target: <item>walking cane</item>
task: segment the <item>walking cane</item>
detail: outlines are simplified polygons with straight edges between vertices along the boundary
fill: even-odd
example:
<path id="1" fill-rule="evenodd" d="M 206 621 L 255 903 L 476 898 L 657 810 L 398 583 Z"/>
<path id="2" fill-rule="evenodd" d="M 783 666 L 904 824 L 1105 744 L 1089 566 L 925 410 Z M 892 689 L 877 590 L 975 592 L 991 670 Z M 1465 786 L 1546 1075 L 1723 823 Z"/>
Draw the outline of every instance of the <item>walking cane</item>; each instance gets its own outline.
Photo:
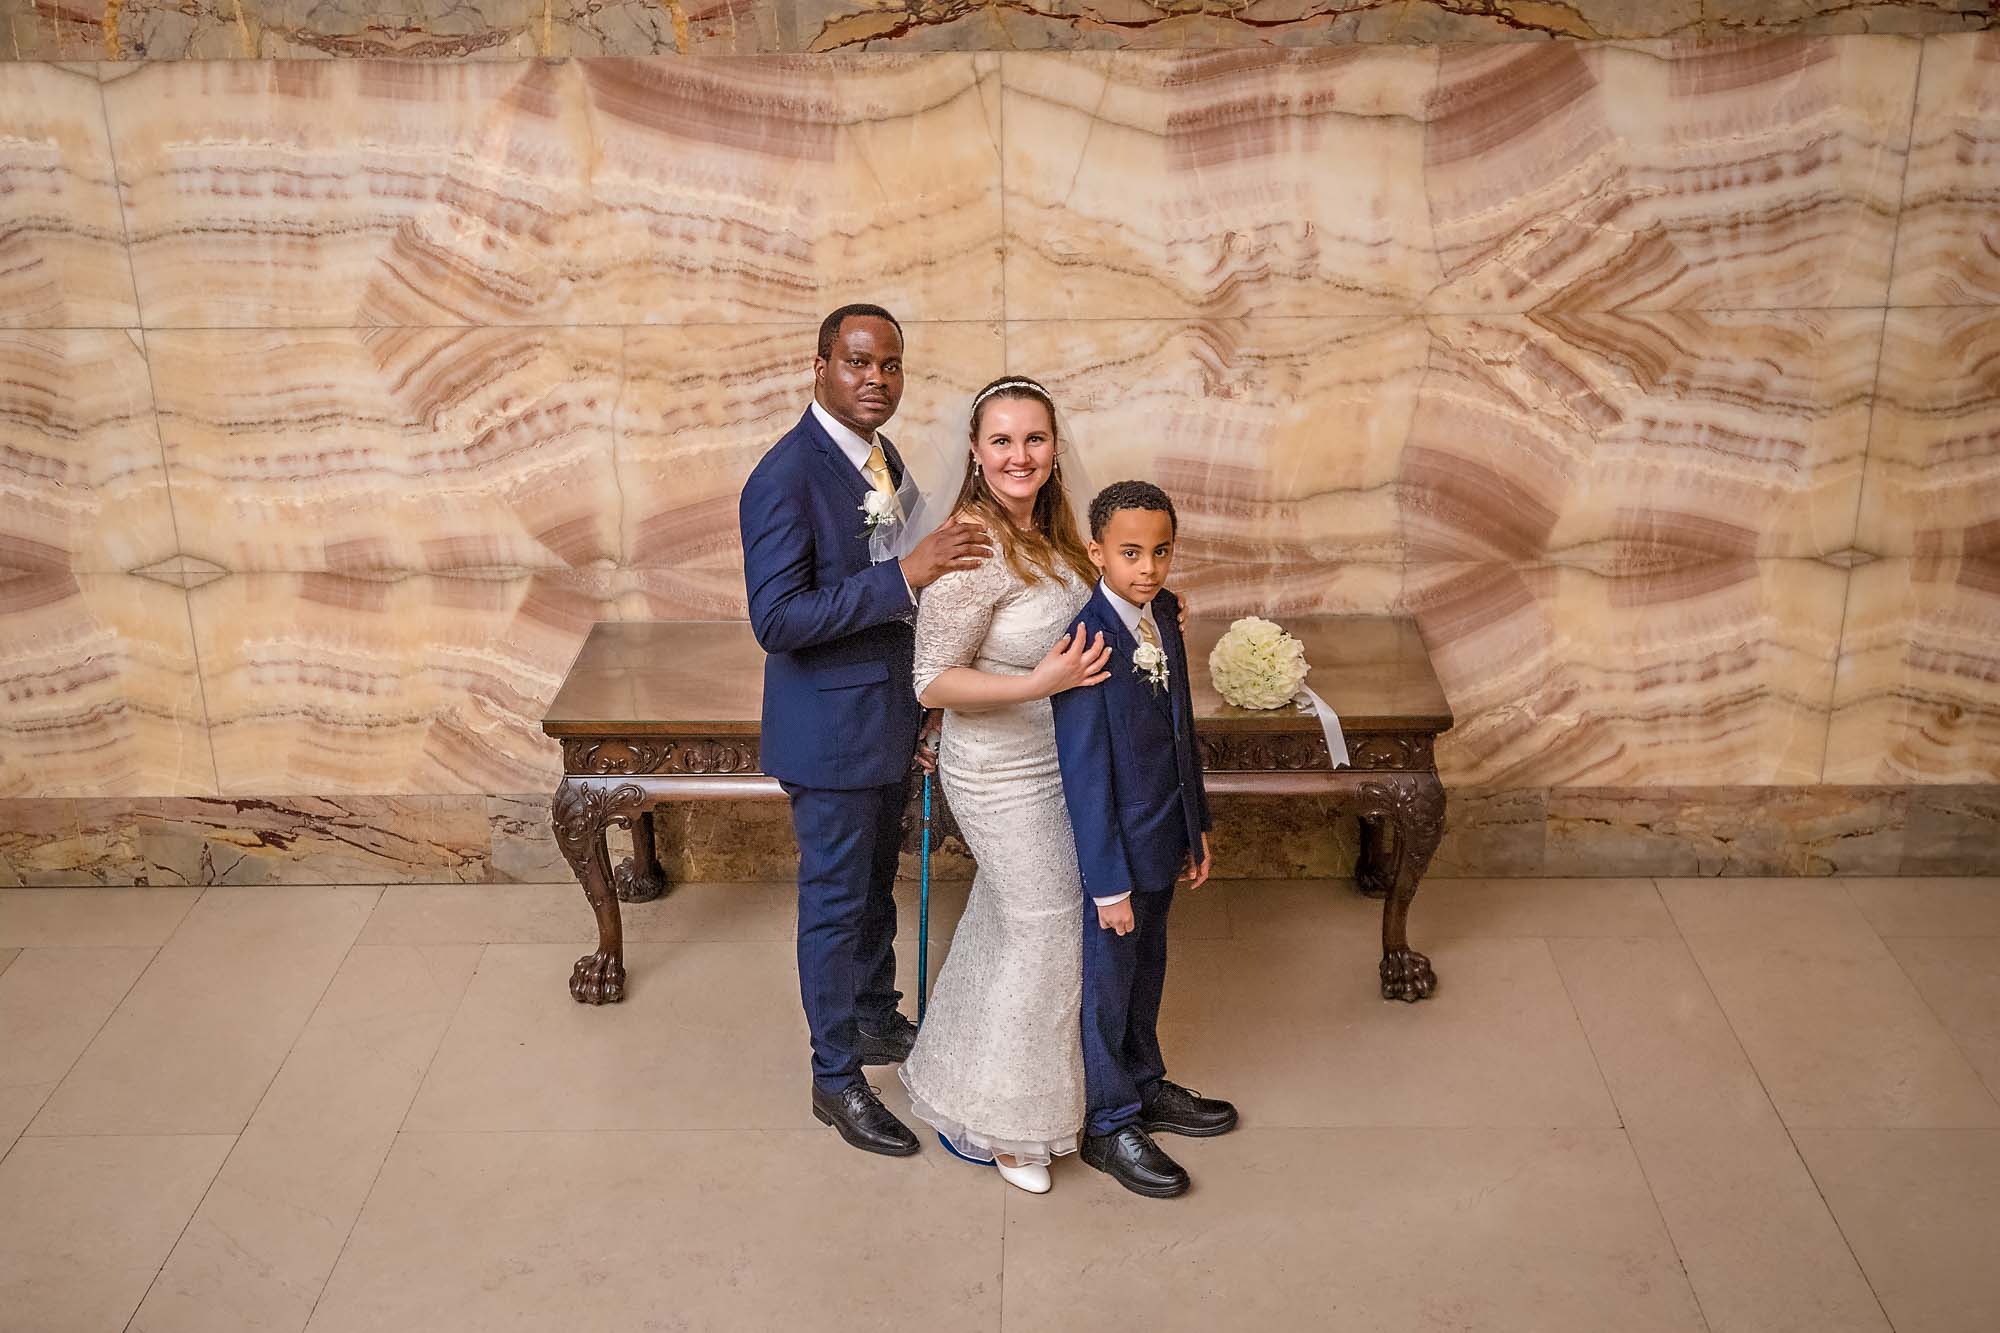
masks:
<path id="1" fill-rule="evenodd" d="M 922 780 L 922 819 L 918 950 L 918 994 L 917 998 L 918 1024 L 923 1022 L 927 1004 L 928 937 L 930 898 L 930 878 L 932 799 L 932 774 L 926 771 Z"/>

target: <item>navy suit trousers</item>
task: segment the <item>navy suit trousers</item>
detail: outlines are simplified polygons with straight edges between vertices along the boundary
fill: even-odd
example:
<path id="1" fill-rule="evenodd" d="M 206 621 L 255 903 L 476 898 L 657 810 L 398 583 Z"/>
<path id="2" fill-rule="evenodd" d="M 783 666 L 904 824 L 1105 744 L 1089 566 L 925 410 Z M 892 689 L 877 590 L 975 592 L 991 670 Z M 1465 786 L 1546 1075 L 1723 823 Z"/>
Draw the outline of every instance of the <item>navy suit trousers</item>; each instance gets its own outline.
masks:
<path id="1" fill-rule="evenodd" d="M 837 1092 L 860 1081 L 857 1023 L 878 1024 L 897 1008 L 893 944 L 897 917 L 893 893 L 908 779 L 884 786 L 845 791 L 782 784 L 790 801 L 799 848 L 797 954 L 802 1000 L 811 1036 L 813 1077 L 822 1091 Z"/>
<path id="2" fill-rule="evenodd" d="M 1122 937 L 1098 924 L 1094 903 L 1084 903 L 1083 977 L 1081 1019 L 1087 1107 L 1086 1134 L 1105 1135 L 1138 1120 L 1143 1095 L 1165 1075 L 1164 1059 L 1156 1032 L 1166 967 L 1167 924 L 1174 888 L 1134 893 L 1130 897 L 1136 928 Z"/>

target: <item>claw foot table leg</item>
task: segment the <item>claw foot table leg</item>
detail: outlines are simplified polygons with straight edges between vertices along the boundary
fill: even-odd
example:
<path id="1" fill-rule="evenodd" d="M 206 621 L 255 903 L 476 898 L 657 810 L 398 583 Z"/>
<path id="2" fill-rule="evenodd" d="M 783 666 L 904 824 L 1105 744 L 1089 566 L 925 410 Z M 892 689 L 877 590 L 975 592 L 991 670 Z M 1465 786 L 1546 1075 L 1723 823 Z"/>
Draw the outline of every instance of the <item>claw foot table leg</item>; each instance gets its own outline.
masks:
<path id="1" fill-rule="evenodd" d="M 1407 923 L 1410 905 L 1444 830 L 1445 793 L 1434 771 L 1388 775 L 1361 784 L 1363 830 L 1373 821 L 1377 828 L 1364 834 L 1364 847 L 1370 855 L 1364 889 L 1371 878 L 1384 889 L 1383 954 L 1380 971 L 1383 998 L 1412 1002 L 1432 995 L 1438 982 L 1428 957 L 1408 946 Z"/>
<path id="2" fill-rule="evenodd" d="M 623 1000 L 625 980 L 621 914 L 604 834 L 613 823 L 632 828 L 646 798 L 642 790 L 632 783 L 614 785 L 592 780 L 566 779 L 559 787 L 552 805 L 552 821 L 557 842 L 583 889 L 598 924 L 598 948 L 577 961 L 570 980 L 570 993 L 579 1003 L 602 1004 Z M 650 839 L 650 829 L 635 830 L 635 842 Z"/>

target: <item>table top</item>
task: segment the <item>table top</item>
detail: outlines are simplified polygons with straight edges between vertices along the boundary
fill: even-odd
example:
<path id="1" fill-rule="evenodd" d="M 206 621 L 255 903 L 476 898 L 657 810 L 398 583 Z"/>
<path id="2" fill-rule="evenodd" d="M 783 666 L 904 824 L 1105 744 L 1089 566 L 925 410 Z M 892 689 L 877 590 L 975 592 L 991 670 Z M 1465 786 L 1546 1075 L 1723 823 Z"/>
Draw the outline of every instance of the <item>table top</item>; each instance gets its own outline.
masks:
<path id="1" fill-rule="evenodd" d="M 763 654 L 745 621 L 632 621 L 595 624 L 543 720 L 543 731 L 552 737 L 613 736 L 751 735 L 760 729 Z M 1452 714 L 1414 621 L 1403 617 L 1298 616 L 1279 622 L 1303 643 L 1312 670 L 1307 682 L 1329 703 L 1349 734 L 1377 731 L 1444 731 L 1452 725 Z M 1194 618 L 1187 629 L 1198 727 L 1228 732 L 1317 730 L 1312 713 L 1295 709 L 1243 710 L 1224 703 L 1209 683 L 1207 663 L 1211 648 L 1232 621 L 1220 618 Z"/>

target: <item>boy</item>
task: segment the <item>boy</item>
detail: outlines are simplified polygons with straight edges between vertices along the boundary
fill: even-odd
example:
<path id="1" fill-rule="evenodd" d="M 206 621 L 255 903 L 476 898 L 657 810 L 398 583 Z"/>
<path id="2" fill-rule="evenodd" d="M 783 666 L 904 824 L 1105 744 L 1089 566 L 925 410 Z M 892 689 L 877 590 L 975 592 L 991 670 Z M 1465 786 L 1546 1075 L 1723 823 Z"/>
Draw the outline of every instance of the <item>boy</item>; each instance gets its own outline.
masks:
<path id="1" fill-rule="evenodd" d="M 1102 579 L 1078 618 L 1086 635 L 1101 632 L 1113 649 L 1107 681 L 1095 687 L 1068 690 L 1053 697 L 1054 723 L 1066 801 L 1075 835 L 1085 895 L 1082 1018 L 1087 1114 L 1081 1157 L 1132 1191 L 1150 1197 L 1174 1197 L 1189 1188 L 1189 1175 L 1150 1138 L 1155 1131 L 1207 1137 L 1233 1129 L 1238 1114 L 1228 1102 L 1201 1097 L 1167 1080 L 1156 1030 L 1166 962 L 1166 924 L 1176 876 L 1187 876 L 1195 888 L 1210 876 L 1209 814 L 1194 735 L 1186 653 L 1173 594 L 1164 591 L 1178 525 L 1172 502 L 1158 486 L 1127 480 L 1105 488 L 1091 504 L 1089 554 Z"/>

